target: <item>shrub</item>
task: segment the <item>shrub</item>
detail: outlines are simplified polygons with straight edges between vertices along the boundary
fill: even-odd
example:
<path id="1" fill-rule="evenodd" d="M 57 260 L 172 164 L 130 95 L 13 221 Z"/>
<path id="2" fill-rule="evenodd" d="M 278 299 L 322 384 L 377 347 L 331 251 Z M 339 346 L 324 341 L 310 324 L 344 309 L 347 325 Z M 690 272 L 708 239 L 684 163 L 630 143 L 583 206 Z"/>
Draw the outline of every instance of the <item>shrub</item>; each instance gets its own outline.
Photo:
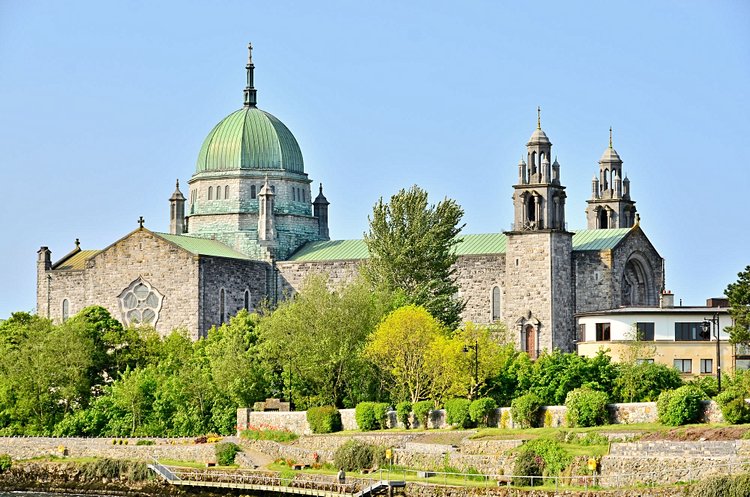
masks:
<path id="1" fill-rule="evenodd" d="M 750 407 L 745 400 L 745 392 L 739 389 L 734 388 L 730 388 L 717 396 L 715 400 L 719 404 L 725 421 L 732 424 L 740 424 L 750 422 Z"/>
<path id="2" fill-rule="evenodd" d="M 4 454 L 0 455 L 0 473 L 2 473 L 12 468 L 12 461 L 11 457 L 7 454 Z"/>
<path id="3" fill-rule="evenodd" d="M 397 416 L 398 420 L 403 424 L 406 429 L 410 428 L 410 422 L 409 417 L 411 413 L 412 407 L 411 402 L 407 401 L 404 401 L 397 404 L 396 408 Z"/>
<path id="4" fill-rule="evenodd" d="M 413 411 L 415 417 L 423 428 L 426 429 L 428 428 L 428 422 L 429 414 L 432 409 L 433 403 L 430 401 L 419 401 L 413 405 Z"/>
<path id="5" fill-rule="evenodd" d="M 508 410 L 503 410 L 500 419 L 500 428 L 504 429 L 508 428 L 508 424 L 510 416 L 510 414 Z"/>
<path id="6" fill-rule="evenodd" d="M 385 451 L 383 448 L 354 439 L 350 439 L 336 450 L 334 457 L 334 465 L 338 468 L 348 471 L 358 471 L 365 469 L 373 468 L 385 462 Z"/>
<path id="7" fill-rule="evenodd" d="M 488 424 L 490 416 L 497 409 L 497 405 L 494 399 L 487 397 L 474 400 L 470 405 L 469 409 L 469 413 L 472 421 L 486 427 Z"/>
<path id="8" fill-rule="evenodd" d="M 524 478 L 527 477 L 541 477 L 543 471 L 544 463 L 541 457 L 534 453 L 530 452 L 521 452 L 516 458 L 514 464 L 512 484 L 516 486 L 528 486 L 541 485 L 543 482 L 542 478 Z"/>
<path id="9" fill-rule="evenodd" d="M 137 446 L 150 446 L 155 445 L 155 442 L 152 440 L 138 440 L 136 443 Z"/>
<path id="10" fill-rule="evenodd" d="M 580 426 L 585 427 L 602 425 L 607 423 L 608 419 L 607 403 L 608 399 L 607 394 L 587 388 L 579 388 L 571 391 L 567 394 L 565 405 L 567 409 L 567 419 L 569 426 Z"/>
<path id="11" fill-rule="evenodd" d="M 355 409 L 355 417 L 358 427 L 362 431 L 368 431 L 376 429 L 378 426 L 374 407 L 375 403 L 371 402 L 360 402 Z"/>
<path id="12" fill-rule="evenodd" d="M 234 464 L 236 454 L 240 452 L 240 448 L 235 444 L 231 442 L 224 442 L 214 445 L 215 453 L 217 460 L 217 464 L 224 466 L 228 466 Z"/>
<path id="13" fill-rule="evenodd" d="M 111 479 L 126 479 L 132 481 L 143 481 L 151 477 L 151 473 L 146 463 L 105 458 L 92 461 L 81 464 L 81 475 L 88 480 L 99 480 L 104 478 Z"/>
<path id="14" fill-rule="evenodd" d="M 729 497 L 746 497 L 750 496 L 750 474 L 745 473 L 737 475 L 732 480 L 729 491 Z"/>
<path id="15" fill-rule="evenodd" d="M 459 398 L 446 401 L 445 406 L 447 422 L 452 425 L 458 426 L 462 428 L 469 428 L 471 425 L 471 419 L 469 410 L 471 402 L 467 399 Z"/>
<path id="16" fill-rule="evenodd" d="M 699 481 L 690 487 L 688 494 L 691 497 L 728 497 L 732 481 L 732 478 L 728 476 L 712 476 Z"/>
<path id="17" fill-rule="evenodd" d="M 675 389 L 683 385 L 679 372 L 673 368 L 662 364 L 645 362 L 638 364 L 622 364 L 618 366 L 619 373 L 614 382 L 613 398 L 623 402 L 649 402 L 656 401 L 660 393 L 666 390 Z"/>
<path id="18" fill-rule="evenodd" d="M 550 410 L 546 410 L 544 416 L 544 422 L 543 426 L 547 428 L 552 426 L 553 422 L 553 418 L 552 414 Z"/>
<path id="19" fill-rule="evenodd" d="M 322 406 L 320 407 L 312 407 L 307 410 L 306 417 L 312 432 L 317 434 L 338 432 L 342 430 L 342 424 L 340 412 L 333 406 Z"/>
<path id="20" fill-rule="evenodd" d="M 389 404 L 385 403 L 374 403 L 373 408 L 376 421 L 379 429 L 383 430 L 388 428 L 388 413 L 390 409 Z"/>
<path id="21" fill-rule="evenodd" d="M 511 414 L 514 425 L 523 428 L 530 428 L 536 426 L 540 410 L 542 406 L 542 400 L 534 393 L 530 392 L 511 401 Z"/>
<path id="22" fill-rule="evenodd" d="M 571 456 L 562 448 L 558 442 L 550 439 L 536 439 L 528 442 L 521 447 L 521 452 L 530 452 L 541 457 L 543 461 L 543 475 L 548 476 L 557 476 L 571 461 Z"/>
<path id="23" fill-rule="evenodd" d="M 702 392 L 693 386 L 686 385 L 674 390 L 663 392 L 659 397 L 657 403 L 658 421 L 665 425 L 673 426 L 677 426 L 697 421 L 700 415 L 701 409 Z"/>

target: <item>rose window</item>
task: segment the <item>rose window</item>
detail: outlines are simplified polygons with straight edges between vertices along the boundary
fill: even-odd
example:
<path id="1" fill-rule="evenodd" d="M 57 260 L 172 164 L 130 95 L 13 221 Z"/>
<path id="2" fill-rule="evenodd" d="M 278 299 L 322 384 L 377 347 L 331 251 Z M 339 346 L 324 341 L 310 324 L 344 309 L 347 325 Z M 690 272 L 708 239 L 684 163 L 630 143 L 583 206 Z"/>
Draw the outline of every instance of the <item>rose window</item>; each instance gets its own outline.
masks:
<path id="1" fill-rule="evenodd" d="M 122 316 L 122 320 L 126 326 L 136 326 L 145 325 L 154 326 L 158 319 L 162 303 L 163 296 L 146 281 L 139 277 L 128 286 L 118 297 Z"/>

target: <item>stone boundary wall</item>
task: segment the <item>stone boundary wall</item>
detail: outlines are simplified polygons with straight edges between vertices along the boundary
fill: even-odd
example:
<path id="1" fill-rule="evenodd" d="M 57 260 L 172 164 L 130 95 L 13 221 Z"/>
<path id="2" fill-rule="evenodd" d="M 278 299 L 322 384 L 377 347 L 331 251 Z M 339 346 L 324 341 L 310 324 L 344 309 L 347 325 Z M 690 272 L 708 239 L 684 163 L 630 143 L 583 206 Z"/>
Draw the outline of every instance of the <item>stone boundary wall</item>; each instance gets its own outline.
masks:
<path id="1" fill-rule="evenodd" d="M 248 408 L 240 408 L 237 413 L 238 431 L 248 427 L 265 425 L 288 430 L 301 435 L 312 434 L 306 419 L 306 412 L 254 412 Z M 620 403 L 607 405 L 611 423 L 626 425 L 636 423 L 648 423 L 657 422 L 657 409 L 655 401 L 642 403 Z M 566 426 L 566 406 L 546 406 L 542 408 L 538 422 L 539 426 L 545 425 L 555 427 Z M 723 423 L 723 417 L 719 406 L 713 401 L 702 401 L 703 409 L 700 420 L 707 423 Z M 489 427 L 515 428 L 509 406 L 497 409 L 490 419 Z M 428 421 L 428 429 L 450 428 L 447 422 L 445 409 L 431 411 Z M 340 410 L 344 430 L 358 430 L 353 408 Z M 397 420 L 395 411 L 390 411 L 388 416 L 390 428 L 406 428 Z M 419 423 L 412 415 L 411 428 L 421 428 Z"/>
<path id="2" fill-rule="evenodd" d="M 117 438 L 113 440 L 128 440 L 128 445 L 112 444 L 113 438 L 66 438 L 44 437 L 0 437 L 0 454 L 8 454 L 13 459 L 29 459 L 39 457 L 62 455 L 59 447 L 65 448 L 65 454 L 71 457 L 96 457 L 118 459 L 149 460 L 153 458 L 162 459 L 172 459 L 202 463 L 214 462 L 216 458 L 214 444 L 195 444 L 192 438 L 178 439 L 162 439 L 148 438 L 154 441 L 156 445 L 135 445 L 139 439 L 133 438 Z"/>

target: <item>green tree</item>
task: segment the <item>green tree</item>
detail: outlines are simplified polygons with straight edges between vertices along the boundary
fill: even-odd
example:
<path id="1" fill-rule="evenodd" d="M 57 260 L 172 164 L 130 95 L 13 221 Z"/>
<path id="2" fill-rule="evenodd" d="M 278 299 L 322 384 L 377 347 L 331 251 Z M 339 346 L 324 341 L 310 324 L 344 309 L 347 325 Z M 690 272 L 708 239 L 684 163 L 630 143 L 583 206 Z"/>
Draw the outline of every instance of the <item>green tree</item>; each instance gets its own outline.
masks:
<path id="1" fill-rule="evenodd" d="M 294 401 L 298 407 L 332 404 L 338 407 L 352 406 L 363 400 L 372 400 L 377 379 L 362 355 L 368 337 L 392 306 L 390 294 L 378 291 L 374 292 L 362 278 L 332 291 L 327 286 L 327 277 L 323 275 L 312 275 L 305 280 L 299 293 L 292 298 L 281 303 L 275 311 L 262 317 L 258 325 L 261 352 L 268 362 L 269 370 L 278 372 L 277 378 L 286 382 L 291 375 L 294 385 Z"/>
<path id="2" fill-rule="evenodd" d="M 750 343 L 750 266 L 747 266 L 744 271 L 738 273 L 738 280 L 734 283 L 729 284 L 725 290 L 725 294 L 728 298 L 730 307 L 730 313 L 733 319 L 733 325 L 727 328 L 732 343 Z"/>
<path id="3" fill-rule="evenodd" d="M 366 351 L 367 356 L 383 371 L 392 376 L 389 387 L 394 399 L 401 400 L 407 399 L 414 403 L 427 397 L 430 390 L 430 376 L 427 366 L 429 353 L 436 339 L 446 336 L 444 326 L 433 317 L 423 307 L 408 305 L 391 312 L 380 324 L 370 338 Z"/>
<path id="4" fill-rule="evenodd" d="M 364 235 L 370 256 L 363 269 L 366 276 L 375 286 L 390 291 L 401 290 L 407 302 L 423 307 L 432 315 L 451 329 L 455 329 L 460 321 L 460 315 L 465 303 L 453 297 L 458 293 L 454 265 L 457 259 L 455 248 L 460 241 L 458 236 L 464 225 L 460 223 L 464 212 L 455 201 L 447 198 L 435 205 L 428 205 L 428 194 L 415 185 L 392 196 L 389 203 L 379 199 L 369 220 L 369 232 Z"/>
<path id="5" fill-rule="evenodd" d="M 90 338 L 81 333 L 77 327 L 66 324 L 55 326 L 49 320 L 23 314 L 15 314 L 4 323 L 0 332 L 0 422 L 9 434 L 49 434 L 57 422 L 67 413 L 87 403 L 90 395 L 90 379 L 87 373 L 91 369 L 93 344 Z"/>

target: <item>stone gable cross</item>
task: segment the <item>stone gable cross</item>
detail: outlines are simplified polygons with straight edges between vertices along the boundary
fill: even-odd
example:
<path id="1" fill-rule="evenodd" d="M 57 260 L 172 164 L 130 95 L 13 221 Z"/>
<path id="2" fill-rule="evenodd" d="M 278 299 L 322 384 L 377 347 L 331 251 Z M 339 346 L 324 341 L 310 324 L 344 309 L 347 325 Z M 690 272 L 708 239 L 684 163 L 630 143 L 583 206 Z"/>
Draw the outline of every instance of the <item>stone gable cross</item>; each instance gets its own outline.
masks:
<path id="1" fill-rule="evenodd" d="M 140 228 L 142 229 L 144 225 L 145 220 L 144 220 L 143 216 L 140 216 L 138 221 L 139 227 Z"/>

